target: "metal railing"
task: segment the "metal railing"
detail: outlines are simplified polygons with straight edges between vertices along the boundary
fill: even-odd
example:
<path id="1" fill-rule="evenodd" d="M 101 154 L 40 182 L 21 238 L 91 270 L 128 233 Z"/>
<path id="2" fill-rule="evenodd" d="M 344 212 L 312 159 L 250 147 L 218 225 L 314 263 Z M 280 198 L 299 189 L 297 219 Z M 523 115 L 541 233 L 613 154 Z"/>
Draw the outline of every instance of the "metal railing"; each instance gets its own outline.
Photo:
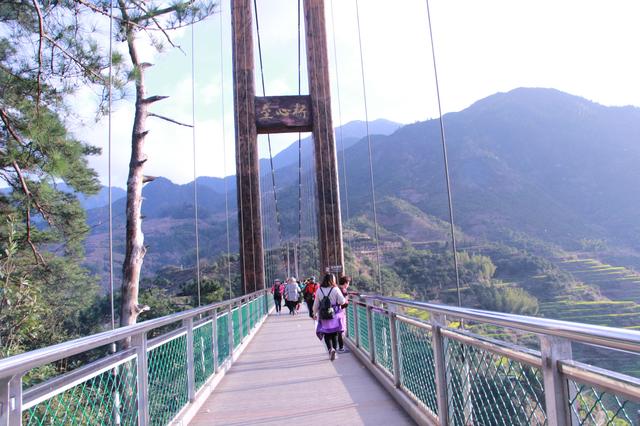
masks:
<path id="1" fill-rule="evenodd" d="M 362 295 L 353 296 L 347 310 L 347 340 L 355 353 L 418 423 L 448 425 L 640 425 L 640 378 L 575 361 L 572 356 L 572 343 L 595 345 L 599 351 L 625 351 L 633 356 L 640 355 L 640 332 L 628 330 L 440 305 L 395 298 Z M 482 329 L 502 330 L 504 334 L 526 332 L 539 350 L 482 335 Z M 461 320 L 473 325 L 464 328 L 479 331 L 474 333 L 456 326 Z M 640 372 L 640 357 L 635 362 Z"/>
<path id="2" fill-rule="evenodd" d="M 195 401 L 198 393 L 207 382 L 233 362 L 234 354 L 245 338 L 254 332 L 271 307 L 272 301 L 264 289 L 252 294 L 93 335 L 0 360 L 0 426 L 57 424 L 164 425 L 169 424 Z M 102 349 L 104 353 L 98 360 L 24 390 L 22 378 L 32 370 L 60 360 Z M 129 348 L 109 355 L 104 346 L 126 340 L 130 341 Z M 148 337 L 151 332 L 159 335 L 153 338 Z M 169 327 L 174 330 L 162 332 Z"/>

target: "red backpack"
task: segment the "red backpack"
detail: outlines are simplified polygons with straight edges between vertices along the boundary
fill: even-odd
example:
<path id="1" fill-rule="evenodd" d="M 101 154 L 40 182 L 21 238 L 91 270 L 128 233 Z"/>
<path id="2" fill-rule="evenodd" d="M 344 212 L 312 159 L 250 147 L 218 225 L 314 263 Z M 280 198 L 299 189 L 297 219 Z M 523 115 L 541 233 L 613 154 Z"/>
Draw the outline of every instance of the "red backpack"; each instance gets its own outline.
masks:
<path id="1" fill-rule="evenodd" d="M 315 294 L 317 290 L 317 284 L 312 282 L 308 282 L 310 283 L 307 283 L 304 289 L 304 298 L 309 300 L 313 300 L 315 296 Z"/>

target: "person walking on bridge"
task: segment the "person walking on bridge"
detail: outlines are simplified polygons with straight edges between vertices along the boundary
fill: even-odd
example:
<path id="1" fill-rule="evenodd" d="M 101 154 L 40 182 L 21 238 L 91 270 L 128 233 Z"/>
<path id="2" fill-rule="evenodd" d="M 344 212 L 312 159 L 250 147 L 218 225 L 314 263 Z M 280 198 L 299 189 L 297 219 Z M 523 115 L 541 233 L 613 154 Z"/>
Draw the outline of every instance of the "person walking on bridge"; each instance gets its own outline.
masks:
<path id="1" fill-rule="evenodd" d="M 347 275 L 340 277 L 338 287 L 345 299 L 345 303 L 341 305 L 341 309 L 338 315 L 340 319 L 342 326 L 342 331 L 338 333 L 337 337 L 338 341 L 338 353 L 343 353 L 348 352 L 344 344 L 344 332 L 346 331 L 347 323 L 347 319 L 346 317 L 349 300 L 348 297 L 348 289 L 351 281 L 351 277 Z"/>
<path id="2" fill-rule="evenodd" d="M 336 360 L 337 340 L 338 333 L 344 331 L 339 315 L 341 309 L 341 305 L 345 304 L 345 299 L 341 291 L 337 288 L 335 276 L 331 274 L 326 274 L 316 294 L 313 306 L 314 319 L 319 320 L 315 332 L 320 339 L 324 339 L 329 355 L 331 361 Z"/>
<path id="3" fill-rule="evenodd" d="M 308 309 L 308 313 L 311 318 L 313 318 L 313 306 L 315 298 L 316 292 L 319 286 L 315 281 L 315 277 L 311 276 L 306 282 L 303 292 L 304 299 Z"/>
<path id="4" fill-rule="evenodd" d="M 284 292 L 284 286 L 279 279 L 275 279 L 271 291 L 273 295 L 274 300 L 275 308 L 277 315 L 280 315 L 281 309 L 282 299 Z"/>
<path id="5" fill-rule="evenodd" d="M 300 290 L 298 285 L 296 281 L 293 277 L 287 278 L 287 283 L 284 289 L 285 304 L 289 310 L 289 315 L 295 315 L 296 311 L 296 306 L 298 303 Z"/>

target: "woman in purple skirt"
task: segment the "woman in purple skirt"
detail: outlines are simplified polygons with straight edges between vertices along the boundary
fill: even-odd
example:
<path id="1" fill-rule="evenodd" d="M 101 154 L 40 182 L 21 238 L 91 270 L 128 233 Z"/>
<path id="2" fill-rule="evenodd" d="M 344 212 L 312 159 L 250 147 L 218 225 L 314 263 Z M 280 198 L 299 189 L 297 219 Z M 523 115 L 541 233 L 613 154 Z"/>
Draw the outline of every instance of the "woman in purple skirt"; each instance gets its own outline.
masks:
<path id="1" fill-rule="evenodd" d="M 324 339 L 329 355 L 331 361 L 336 360 L 337 340 L 338 333 L 344 332 L 343 325 L 340 316 L 341 305 L 345 304 L 345 299 L 341 292 L 337 287 L 335 277 L 331 274 L 326 274 L 316 294 L 313 306 L 314 319 L 318 320 L 316 332 L 319 339 Z M 326 302 L 322 301 L 327 298 L 333 311 L 331 318 L 326 318 L 326 313 L 320 312 Z"/>

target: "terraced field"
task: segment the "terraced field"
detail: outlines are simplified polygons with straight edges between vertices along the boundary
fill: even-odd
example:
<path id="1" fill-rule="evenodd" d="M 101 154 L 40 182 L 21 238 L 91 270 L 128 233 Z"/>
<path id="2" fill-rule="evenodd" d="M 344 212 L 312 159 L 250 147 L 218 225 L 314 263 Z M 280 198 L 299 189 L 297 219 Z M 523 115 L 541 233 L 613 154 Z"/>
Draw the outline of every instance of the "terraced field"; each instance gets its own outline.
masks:
<path id="1" fill-rule="evenodd" d="M 558 261 L 557 265 L 563 270 L 572 274 L 574 278 L 584 284 L 575 287 L 573 291 L 580 291 L 580 287 L 592 287 L 599 290 L 603 298 L 594 301 L 558 300 L 540 303 L 540 314 L 545 317 L 606 326 L 640 330 L 640 274 L 628 269 L 605 264 L 593 259 L 567 259 Z M 640 376 L 640 362 L 638 356 L 627 353 L 612 352 L 582 345 L 574 345 L 574 359 L 587 362 L 601 367 L 628 374 L 636 377 Z"/>
<path id="2" fill-rule="evenodd" d="M 564 270 L 572 274 L 576 279 L 585 283 L 585 284 L 592 285 L 600 289 L 602 295 L 612 300 L 619 301 L 632 301 L 640 305 L 640 274 L 623 267 L 617 267 L 605 264 L 593 259 L 579 259 L 575 260 L 564 260 L 557 265 Z"/>
<path id="3" fill-rule="evenodd" d="M 571 259 L 569 260 L 560 260 L 557 264 L 561 269 L 572 274 L 576 280 L 581 282 L 584 286 L 577 286 L 574 291 L 581 287 L 587 288 L 591 287 L 597 289 L 603 297 L 602 300 L 591 301 L 559 300 L 548 301 L 540 304 L 540 314 L 546 317 L 606 326 L 640 329 L 640 275 L 623 267 L 616 267 L 602 263 L 593 259 Z"/>

